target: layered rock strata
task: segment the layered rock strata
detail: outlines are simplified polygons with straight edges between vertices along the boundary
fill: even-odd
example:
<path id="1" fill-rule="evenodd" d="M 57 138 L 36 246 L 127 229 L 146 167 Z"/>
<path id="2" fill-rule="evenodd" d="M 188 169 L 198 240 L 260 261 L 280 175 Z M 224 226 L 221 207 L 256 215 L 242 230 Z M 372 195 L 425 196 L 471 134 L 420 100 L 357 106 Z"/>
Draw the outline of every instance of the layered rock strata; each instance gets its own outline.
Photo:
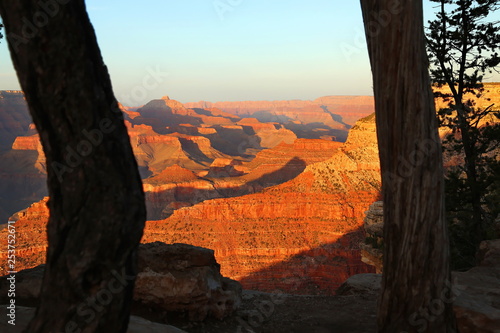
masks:
<path id="1" fill-rule="evenodd" d="M 265 189 L 262 193 L 251 194 L 240 197 L 208 200 L 196 205 L 176 210 L 167 220 L 147 222 L 143 241 L 184 242 L 215 249 L 217 260 L 222 264 L 223 274 L 241 281 L 244 287 L 265 290 L 279 289 L 294 293 L 333 292 L 347 276 L 354 273 L 371 272 L 373 268 L 361 262 L 359 244 L 364 238 L 364 233 L 361 229 L 364 213 L 368 207 L 379 195 L 380 178 L 376 143 L 374 119 L 370 117 L 359 121 L 345 145 L 335 151 L 332 157 L 326 161 L 306 166 L 303 172 L 295 178 L 282 184 Z"/>

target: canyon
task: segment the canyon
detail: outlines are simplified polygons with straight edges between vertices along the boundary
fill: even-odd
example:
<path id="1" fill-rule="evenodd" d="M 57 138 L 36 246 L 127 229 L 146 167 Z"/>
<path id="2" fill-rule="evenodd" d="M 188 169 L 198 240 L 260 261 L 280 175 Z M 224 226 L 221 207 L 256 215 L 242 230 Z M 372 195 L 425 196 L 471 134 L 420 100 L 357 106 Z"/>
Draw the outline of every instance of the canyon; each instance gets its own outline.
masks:
<path id="1" fill-rule="evenodd" d="M 365 232 L 375 239 L 372 230 L 363 228 L 363 219 L 371 204 L 379 200 L 380 176 L 372 96 L 325 96 L 312 101 L 203 102 L 183 104 L 165 96 L 136 109 L 120 105 L 143 180 L 148 212 L 148 218 L 142 242 L 185 243 L 213 249 L 223 275 L 241 282 L 244 288 L 271 291 L 279 290 L 299 294 L 333 294 L 340 283 L 353 274 L 381 271 L 368 257 L 369 252 L 364 244 Z M 4 92 L 0 101 L 0 115 L 7 125 L 0 129 L 0 135 L 5 139 L 0 161 L 2 184 L 0 212 L 16 222 L 19 270 L 43 263 L 46 246 L 45 227 L 48 217 L 45 183 L 46 165 L 39 139 L 32 124 L 21 92 Z M 499 100 L 500 84 L 487 84 L 492 104 Z M 335 136 L 339 130 L 349 134 L 342 140 Z M 373 261 L 381 260 L 374 255 Z"/>
<path id="2" fill-rule="evenodd" d="M 192 103 L 186 103 L 185 106 L 193 108 L 217 108 L 229 113 L 241 116 L 251 116 L 263 121 L 278 120 L 296 120 L 306 123 L 312 123 L 317 122 L 338 129 L 349 129 L 357 120 L 374 111 L 374 101 L 372 96 L 326 96 L 310 101 L 295 100 L 283 101 L 252 101 L 230 102 L 218 102 L 214 103 L 203 101 Z"/>
<path id="3" fill-rule="evenodd" d="M 38 144 L 38 139 L 22 91 L 0 91 L 0 223 L 5 223 L 11 214 L 27 207 L 32 203 L 39 200 L 47 195 L 45 169 L 40 163 L 43 159 L 43 154 L 40 154 L 42 148 Z"/>
<path id="4" fill-rule="evenodd" d="M 300 133 L 286 128 L 286 123 L 276 121 L 266 122 L 252 115 L 244 118 L 210 106 L 203 108 L 188 108 L 167 96 L 153 101 L 134 111 L 122 106 L 132 145 L 142 175 L 148 211 L 148 220 L 142 242 L 186 243 L 213 249 L 224 275 L 241 282 L 245 288 L 264 290 L 280 290 L 296 293 L 333 293 L 339 284 L 353 274 L 373 271 L 371 267 L 361 262 L 359 244 L 364 234 L 361 228 L 364 212 L 378 195 L 380 180 L 378 165 L 374 118 L 368 117 L 358 122 L 352 129 L 346 142 L 333 141 L 333 137 L 313 138 L 300 138 Z M 31 267 L 43 263 L 47 244 L 44 230 L 48 217 L 47 197 L 10 217 L 16 221 L 18 269 Z M 11 150 L 21 154 L 32 154 L 31 169 L 44 177 L 46 167 L 38 137 L 35 132 L 13 138 Z M 308 125 L 313 133 L 319 118 L 311 117 L 309 124 L 306 119 L 294 120 L 296 125 Z"/>
<path id="5" fill-rule="evenodd" d="M 138 108 L 131 108 L 120 105 L 143 180 L 148 216 L 142 242 L 186 243 L 214 250 L 223 275 L 238 281 L 247 289 L 304 294 L 333 294 L 340 284 L 351 275 L 380 271 L 380 256 L 366 247 L 365 234 L 377 241 L 380 209 L 373 205 L 367 216 L 378 223 L 362 225 L 370 205 L 380 199 L 380 174 L 372 97 L 366 96 L 326 96 L 313 101 L 182 103 L 165 96 Z M 21 93 L 3 91 L 0 100 L 0 115 L 12 128 L 0 127 L 0 134 L 6 141 L 0 153 L 2 185 L 0 213 L 16 222 L 18 258 L 18 269 L 28 268 L 43 263 L 47 244 L 45 231 L 48 215 L 45 182 L 46 167 L 42 149 Z M 500 100 L 500 84 L 487 84 L 492 104 Z M 333 135 L 339 131 L 347 133 L 344 141 Z M 6 240 L 4 228 L 0 233 L 2 240 Z M 6 256 L 5 251 L 0 251 L 0 260 Z M 0 267 L 0 273 L 5 273 L 6 267 Z"/>
<path id="6" fill-rule="evenodd" d="M 284 183 L 266 188 L 261 192 L 238 197 L 209 200 L 193 206 L 177 210 L 166 220 L 148 222 L 145 229 L 144 241 L 183 242 L 214 249 L 223 274 L 241 282 L 244 288 L 270 291 L 277 290 L 296 293 L 332 293 L 349 275 L 374 271 L 371 267 L 361 262 L 359 244 L 365 235 L 361 229 L 365 210 L 379 196 L 380 178 L 374 116 L 361 119 L 353 128 L 347 141 L 327 160 L 308 165 L 298 176 Z"/>
<path id="7" fill-rule="evenodd" d="M 355 304 L 357 315 L 373 318 L 378 282 L 373 283 L 348 296 L 332 296 L 346 291 L 343 282 L 375 276 L 382 271 L 381 239 L 383 218 L 380 191 L 381 183 L 372 96 L 328 96 L 309 101 L 181 103 L 165 96 L 136 109 L 120 105 L 143 180 L 148 216 L 140 248 L 149 250 L 146 266 L 164 269 L 170 261 L 158 256 L 156 248 L 165 245 L 191 253 L 193 246 L 200 248 L 204 263 L 217 273 L 218 292 L 212 294 L 217 300 L 210 300 L 203 294 L 211 285 L 214 275 L 207 274 L 201 298 L 198 283 L 187 280 L 192 289 L 178 288 L 183 273 L 172 278 L 170 273 L 148 268 L 138 281 L 137 291 L 146 306 L 149 320 L 164 321 L 157 314 L 181 308 L 191 317 L 201 320 L 210 312 L 220 319 L 232 312 L 239 302 L 235 297 L 243 285 L 243 307 L 256 307 L 250 300 L 286 294 L 286 307 L 277 312 L 290 315 L 276 326 L 281 327 L 298 320 L 306 332 L 312 323 L 301 318 L 305 302 L 313 303 L 309 311 L 316 314 L 328 306 L 317 303 L 320 298 L 331 306 L 331 302 L 345 302 L 336 312 Z M 0 222 L 12 220 L 16 229 L 16 271 L 44 264 L 47 241 L 45 230 L 49 215 L 45 182 L 47 167 L 41 145 L 21 92 L 3 90 L 0 94 L 0 120 L 6 120 L 0 130 Z M 461 289 L 469 288 L 454 308 L 460 325 L 478 333 L 478 327 L 497 327 L 499 321 L 491 321 L 490 314 L 498 315 L 497 297 L 489 299 L 498 277 L 497 257 L 487 259 L 496 265 L 493 270 L 482 267 L 466 273 L 456 273 Z M 0 276 L 7 273 L 7 228 L 0 223 Z M 500 84 L 487 84 L 492 103 L 500 103 Z M 166 307 L 164 299 L 171 300 L 171 290 L 188 291 Z M 186 260 L 183 253 L 172 265 L 181 267 Z M 490 244 L 498 257 L 497 241 Z M 487 280 L 488 284 L 478 293 L 478 286 Z M 195 260 L 194 270 L 205 270 Z M 200 332 L 210 332 L 201 324 Z M 331 318 L 330 307 L 324 317 Z M 220 331 L 218 321 L 213 330 Z M 145 264 L 143 256 L 139 266 Z"/>
<path id="8" fill-rule="evenodd" d="M 338 129 L 316 122 L 319 118 L 307 116 L 308 102 L 289 101 L 295 106 L 295 112 L 302 112 L 306 115 L 301 121 L 296 120 L 292 122 L 276 119 L 261 121 L 254 117 L 241 117 L 213 107 L 201 108 L 189 108 L 165 95 L 162 99 L 152 101 L 139 108 L 132 108 L 121 106 L 141 175 L 145 179 L 156 176 L 169 167 L 176 165 L 194 172 L 197 176 L 213 178 L 212 185 L 203 184 L 203 193 L 211 192 L 214 187 L 221 193 L 209 193 L 207 198 L 240 195 L 262 189 L 256 180 L 259 172 L 265 174 L 265 164 L 261 166 L 263 158 L 273 155 L 264 151 L 273 148 L 280 144 L 293 144 L 297 138 L 310 139 L 318 139 L 309 143 L 305 140 L 299 141 L 294 145 L 318 145 L 318 147 L 345 141 L 347 130 L 342 130 L 344 134 L 338 138 L 330 134 Z M 31 120 L 23 94 L 19 91 L 0 91 L 0 224 L 5 223 L 12 214 L 27 207 L 47 195 L 45 161 L 42 148 Z M 166 218 L 170 208 L 164 207 L 151 210 L 150 219 Z M 320 118 L 328 117 L 325 121 L 333 124 L 336 114 L 325 114 L 322 110 L 314 109 L 322 114 Z M 286 169 L 300 169 L 301 161 L 295 160 L 288 165 Z M 149 187 L 152 191 L 151 199 L 155 197 L 155 192 L 163 190 Z M 288 172 L 282 179 L 289 178 L 295 172 Z M 259 168 L 249 175 L 245 175 L 255 167 Z M 272 183 L 268 177 L 261 182 Z M 245 176 L 234 180 L 232 176 Z M 307 109 L 298 109 L 299 104 Z M 260 153 L 261 158 L 253 159 Z M 374 110 L 367 110 L 366 115 Z M 279 173 L 270 175 L 276 177 Z M 163 208 L 168 210 L 162 213 Z"/>

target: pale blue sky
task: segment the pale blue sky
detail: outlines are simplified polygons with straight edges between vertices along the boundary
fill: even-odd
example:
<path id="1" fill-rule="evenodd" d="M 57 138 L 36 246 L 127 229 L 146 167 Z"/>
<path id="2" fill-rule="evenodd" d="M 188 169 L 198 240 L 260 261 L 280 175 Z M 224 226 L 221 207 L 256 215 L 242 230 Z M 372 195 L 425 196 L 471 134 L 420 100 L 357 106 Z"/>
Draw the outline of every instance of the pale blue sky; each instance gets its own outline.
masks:
<path id="1" fill-rule="evenodd" d="M 326 95 L 372 95 L 371 75 L 364 37 L 359 1 L 323 0 L 193 0 L 176 1 L 156 0 L 129 1 L 125 0 L 86 0 L 87 8 L 98 37 L 100 47 L 111 76 L 116 96 L 126 105 L 135 106 L 165 95 L 182 102 L 209 101 L 312 99 Z M 8 55 L 5 41 L 0 44 L 0 89 L 20 89 Z M 424 1 L 428 13 L 431 3 Z M 150 72 L 157 73 L 153 78 Z"/>

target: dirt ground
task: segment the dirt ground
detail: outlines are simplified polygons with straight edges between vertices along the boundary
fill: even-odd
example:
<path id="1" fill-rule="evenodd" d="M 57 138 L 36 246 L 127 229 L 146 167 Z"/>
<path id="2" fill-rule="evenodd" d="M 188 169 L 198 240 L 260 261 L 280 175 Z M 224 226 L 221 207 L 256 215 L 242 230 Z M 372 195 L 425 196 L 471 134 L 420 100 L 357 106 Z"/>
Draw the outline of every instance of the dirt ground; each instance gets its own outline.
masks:
<path id="1" fill-rule="evenodd" d="M 243 301 L 239 310 L 231 316 L 222 321 L 212 319 L 197 323 L 190 322 L 180 317 L 160 317 L 158 312 L 140 311 L 135 308 L 134 314 L 152 321 L 173 325 L 189 333 L 369 333 L 376 332 L 376 321 L 375 312 L 377 294 L 366 294 L 351 296 L 305 296 L 278 294 L 273 294 L 251 291 L 243 291 Z M 34 308 L 18 309 L 18 321 L 15 327 L 8 327 L 7 332 L 21 332 L 35 312 Z M 4 320 L 2 321 L 6 326 L 4 311 L 0 311 Z M 2 309 L 7 310 L 5 305 Z"/>
<path id="2" fill-rule="evenodd" d="M 376 295 L 369 294 L 352 296 L 314 296 L 280 295 L 250 291 L 244 291 L 242 305 L 236 313 L 223 321 L 213 320 L 208 320 L 202 323 L 188 323 L 181 320 L 170 320 L 169 324 L 173 325 L 190 333 L 367 333 L 376 332 Z"/>

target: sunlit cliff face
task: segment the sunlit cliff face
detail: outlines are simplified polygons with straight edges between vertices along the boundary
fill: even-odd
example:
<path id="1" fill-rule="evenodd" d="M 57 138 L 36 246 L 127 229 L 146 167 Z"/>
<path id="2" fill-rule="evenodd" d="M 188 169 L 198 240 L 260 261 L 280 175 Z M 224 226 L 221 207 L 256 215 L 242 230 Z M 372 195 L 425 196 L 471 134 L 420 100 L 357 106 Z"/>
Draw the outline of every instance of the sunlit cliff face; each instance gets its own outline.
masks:
<path id="1" fill-rule="evenodd" d="M 364 237 L 361 228 L 364 213 L 378 195 L 380 181 L 374 122 L 373 117 L 357 122 L 345 143 L 321 139 L 298 138 L 293 129 L 288 129 L 278 123 L 267 123 L 254 118 L 241 118 L 216 109 L 202 110 L 190 110 L 163 98 L 153 103 L 156 112 L 166 111 L 168 116 L 184 116 L 173 127 L 165 126 L 159 134 L 143 111 L 124 110 L 133 148 L 143 177 L 150 218 L 145 230 L 143 242 L 162 241 L 167 243 L 182 242 L 214 249 L 224 275 L 240 280 L 245 287 L 266 290 L 278 289 L 298 293 L 331 293 L 347 276 L 373 270 L 361 262 L 358 245 Z M 43 263 L 46 246 L 45 226 L 49 217 L 43 200 L 17 216 L 19 270 Z M 33 151 L 39 148 L 37 136 L 16 138 L 15 151 Z M 322 131 L 321 124 L 300 128 L 310 131 L 312 137 L 318 137 L 314 131 Z M 37 164 L 45 165 L 42 158 Z"/>

